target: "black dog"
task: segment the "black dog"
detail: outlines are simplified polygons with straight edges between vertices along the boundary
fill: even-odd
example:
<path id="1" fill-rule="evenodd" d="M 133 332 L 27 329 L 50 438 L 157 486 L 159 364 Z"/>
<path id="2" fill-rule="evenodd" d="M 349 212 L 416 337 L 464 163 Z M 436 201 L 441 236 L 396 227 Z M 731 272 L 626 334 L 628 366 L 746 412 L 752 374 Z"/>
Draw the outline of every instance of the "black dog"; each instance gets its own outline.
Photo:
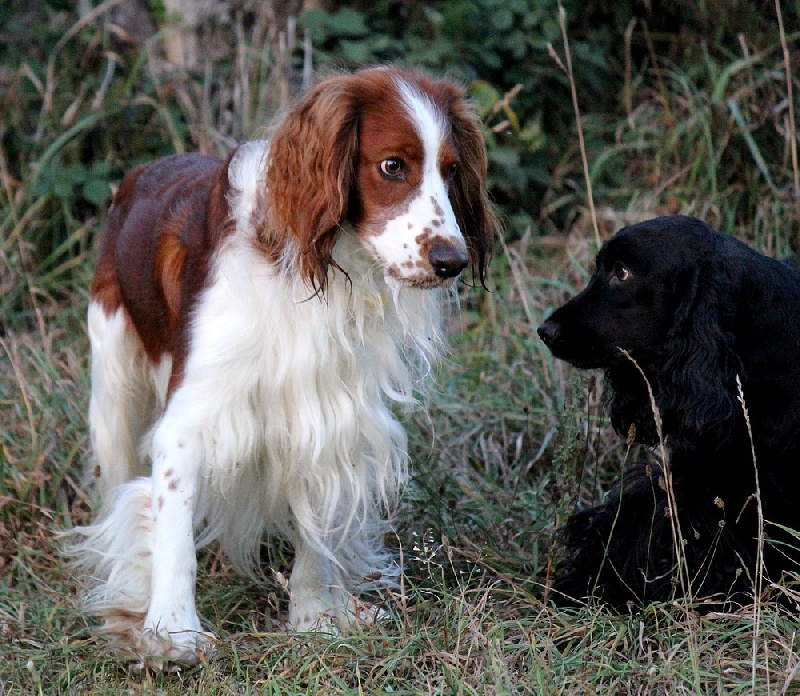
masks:
<path id="1" fill-rule="evenodd" d="M 796 484 L 800 470 L 800 273 L 790 265 L 773 260 L 689 217 L 671 215 L 624 228 L 604 244 L 597 257 L 595 271 L 587 287 L 548 318 L 537 331 L 554 355 L 580 368 L 604 369 L 612 425 L 621 436 L 651 446 L 664 443 L 678 517 L 671 519 L 665 475 L 660 464 L 633 463 L 601 505 L 573 514 L 562 533 L 567 552 L 555 579 L 556 596 L 578 598 L 593 595 L 621 609 L 629 602 L 664 601 L 688 587 L 679 581 L 679 558 L 683 555 L 692 595 L 703 600 L 742 603 L 751 597 L 756 568 L 759 526 L 755 456 L 765 528 L 764 565 L 767 575 L 777 581 L 783 570 L 800 568 L 800 542 L 782 527 L 800 529 L 800 508 Z M 676 539 L 682 538 L 683 554 L 676 554 Z M 745 418 L 737 377 L 749 418 Z M 660 416 L 660 437 L 654 412 Z"/>

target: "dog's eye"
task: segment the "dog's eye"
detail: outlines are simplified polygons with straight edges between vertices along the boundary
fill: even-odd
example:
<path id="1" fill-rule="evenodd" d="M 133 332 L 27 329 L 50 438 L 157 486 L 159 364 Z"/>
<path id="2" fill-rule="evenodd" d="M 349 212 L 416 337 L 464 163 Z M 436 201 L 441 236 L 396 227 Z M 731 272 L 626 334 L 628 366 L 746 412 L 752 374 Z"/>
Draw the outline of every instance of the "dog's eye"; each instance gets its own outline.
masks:
<path id="1" fill-rule="evenodd" d="M 398 158 L 387 158 L 379 163 L 380 172 L 386 177 L 391 178 L 399 178 L 403 172 L 404 164 L 402 159 Z"/>
<path id="2" fill-rule="evenodd" d="M 612 270 L 613 277 L 617 280 L 623 282 L 629 279 L 630 275 L 631 275 L 629 270 L 624 264 L 620 262 L 616 262 Z"/>

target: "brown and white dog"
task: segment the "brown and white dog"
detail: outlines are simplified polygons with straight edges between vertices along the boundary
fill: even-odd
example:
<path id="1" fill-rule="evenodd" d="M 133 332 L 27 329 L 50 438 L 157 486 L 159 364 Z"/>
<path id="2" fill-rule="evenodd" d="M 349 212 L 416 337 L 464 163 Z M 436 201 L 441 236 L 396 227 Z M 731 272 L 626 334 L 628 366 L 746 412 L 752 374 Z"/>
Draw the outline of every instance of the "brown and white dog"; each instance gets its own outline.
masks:
<path id="1" fill-rule="evenodd" d="M 295 558 L 289 582 L 289 628 L 300 631 L 332 627 L 355 618 L 351 592 L 394 566 L 383 545 L 387 512 L 407 473 L 407 437 L 392 408 L 415 404 L 443 347 L 444 301 L 455 299 L 454 280 L 471 262 L 473 277 L 483 283 L 496 223 L 486 192 L 486 155 L 479 122 L 454 84 L 387 66 L 327 77 L 310 90 L 279 122 L 270 140 L 243 144 L 225 162 L 201 155 L 176 155 L 139 167 L 121 181 L 101 243 L 87 316 L 92 356 L 90 419 L 93 469 L 106 505 L 94 525 L 77 529 L 71 552 L 80 571 L 90 579 L 86 610 L 104 619 L 103 631 L 125 656 L 151 667 L 196 663 L 213 634 L 203 628 L 195 607 L 196 547 L 217 540 L 240 571 L 257 575 L 260 542 L 265 535 L 280 535 L 294 544 Z"/>

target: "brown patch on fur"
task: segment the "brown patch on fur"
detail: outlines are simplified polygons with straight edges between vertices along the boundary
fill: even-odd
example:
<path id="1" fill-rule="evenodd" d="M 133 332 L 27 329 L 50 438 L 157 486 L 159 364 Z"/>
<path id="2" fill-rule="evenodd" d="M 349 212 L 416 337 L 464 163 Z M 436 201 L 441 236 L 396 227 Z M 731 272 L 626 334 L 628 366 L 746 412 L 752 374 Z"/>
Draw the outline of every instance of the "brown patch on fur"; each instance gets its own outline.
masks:
<path id="1" fill-rule="evenodd" d="M 146 165 L 142 165 L 125 176 L 120 183 L 108 216 L 105 231 L 100 239 L 97 264 L 91 287 L 92 300 L 100 303 L 105 313 L 109 315 L 114 313 L 123 303 L 121 290 L 117 275 L 117 268 L 115 256 L 115 249 L 117 238 L 117 231 L 122 227 L 131 207 L 136 194 L 137 182 L 142 171 Z"/>
<path id="2" fill-rule="evenodd" d="M 431 227 L 425 227 L 422 234 L 418 235 L 415 240 L 418 245 L 420 257 L 424 261 L 418 264 L 418 265 L 427 269 L 431 268 L 428 262 L 430 251 L 434 246 L 449 246 L 453 244 L 452 238 L 446 237 L 441 235 L 435 234 Z"/>
<path id="3" fill-rule="evenodd" d="M 230 187 L 227 176 L 228 162 L 197 154 L 187 154 L 163 158 L 137 168 L 123 178 L 110 211 L 107 224 L 100 241 L 97 267 L 92 286 L 92 298 L 109 314 L 122 307 L 141 342 L 150 362 L 157 364 L 165 353 L 172 354 L 172 369 L 168 390 L 169 395 L 180 382 L 188 346 L 188 335 L 191 312 L 199 294 L 207 284 L 210 259 L 224 238 L 234 230 L 235 222 L 231 218 L 227 197 Z"/>
<path id="4" fill-rule="evenodd" d="M 169 481 L 168 488 L 169 490 L 173 491 L 177 490 L 179 482 L 180 481 L 176 479 Z"/>
<path id="5" fill-rule="evenodd" d="M 105 620 L 103 632 L 123 639 L 135 631 L 141 630 L 145 617 L 144 613 L 123 610 L 121 609 L 112 609 L 114 610 L 100 611 L 95 614 Z"/>
<path id="6" fill-rule="evenodd" d="M 161 285 L 163 294 L 169 312 L 168 319 L 170 330 L 174 330 L 177 324 L 180 309 L 181 297 L 181 284 L 183 267 L 186 257 L 187 249 L 178 237 L 172 236 L 162 236 L 159 240 L 155 258 L 156 273 Z"/>

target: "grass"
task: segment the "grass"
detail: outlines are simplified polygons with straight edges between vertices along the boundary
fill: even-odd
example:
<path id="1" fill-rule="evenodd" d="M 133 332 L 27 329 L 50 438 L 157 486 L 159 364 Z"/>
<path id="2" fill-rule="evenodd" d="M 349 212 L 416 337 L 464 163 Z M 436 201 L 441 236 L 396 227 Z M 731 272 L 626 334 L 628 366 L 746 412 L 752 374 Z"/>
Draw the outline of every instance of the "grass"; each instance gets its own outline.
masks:
<path id="1" fill-rule="evenodd" d="M 0 141 L 0 630 L 0 693 L 291 694 L 395 694 L 796 693 L 800 687 L 797 621 L 765 597 L 738 613 L 699 616 L 688 602 L 667 603 L 619 617 L 596 605 L 560 612 L 547 602 L 548 576 L 557 557 L 553 534 L 578 501 L 596 501 L 621 468 L 627 453 L 602 416 L 601 386 L 595 376 L 570 370 L 552 359 L 534 332 L 543 317 L 584 283 L 595 251 L 595 224 L 582 189 L 571 184 L 585 171 L 580 152 L 566 153 L 536 229 L 514 229 L 497 245 L 489 291 L 463 288 L 461 328 L 453 334 L 451 359 L 440 369 L 439 390 L 425 411 L 408 418 L 415 473 L 390 543 L 405 563 L 402 584 L 385 596 L 386 621 L 340 637 L 286 634 L 279 626 L 286 599 L 277 583 L 258 586 L 235 575 L 213 547 L 200 556 L 199 614 L 222 639 L 207 663 L 175 675 L 130 673 L 107 653 L 76 606 L 75 585 L 60 557 L 54 531 L 88 520 L 92 509 L 80 481 L 87 448 L 88 349 L 83 323 L 94 248 L 106 206 L 85 187 L 90 173 L 110 185 L 133 161 L 171 149 L 222 148 L 277 108 L 281 86 L 268 67 L 264 27 L 237 43 L 237 55 L 257 55 L 255 73 L 214 64 L 201 78 L 168 80 L 136 55 L 97 51 L 109 38 L 87 24 L 71 33 L 54 58 L 34 57 L 4 67 L 6 138 Z M 791 196 L 795 175 L 783 125 L 787 120 L 783 60 L 798 38 L 789 35 L 785 44 L 731 57 L 728 63 L 681 67 L 662 60 L 629 77 L 630 109 L 612 123 L 584 112 L 588 164 L 597 200 L 598 233 L 606 235 L 628 221 L 675 210 L 694 214 L 776 256 L 798 250 L 798 201 Z M 570 209 L 565 230 L 550 221 L 547 212 Z M 224 116 L 234 94 L 240 121 Z M 120 63 L 110 82 L 105 79 L 111 55 Z M 80 86 L 103 100 L 79 99 Z M 604 171 L 625 184 L 609 188 Z"/>

